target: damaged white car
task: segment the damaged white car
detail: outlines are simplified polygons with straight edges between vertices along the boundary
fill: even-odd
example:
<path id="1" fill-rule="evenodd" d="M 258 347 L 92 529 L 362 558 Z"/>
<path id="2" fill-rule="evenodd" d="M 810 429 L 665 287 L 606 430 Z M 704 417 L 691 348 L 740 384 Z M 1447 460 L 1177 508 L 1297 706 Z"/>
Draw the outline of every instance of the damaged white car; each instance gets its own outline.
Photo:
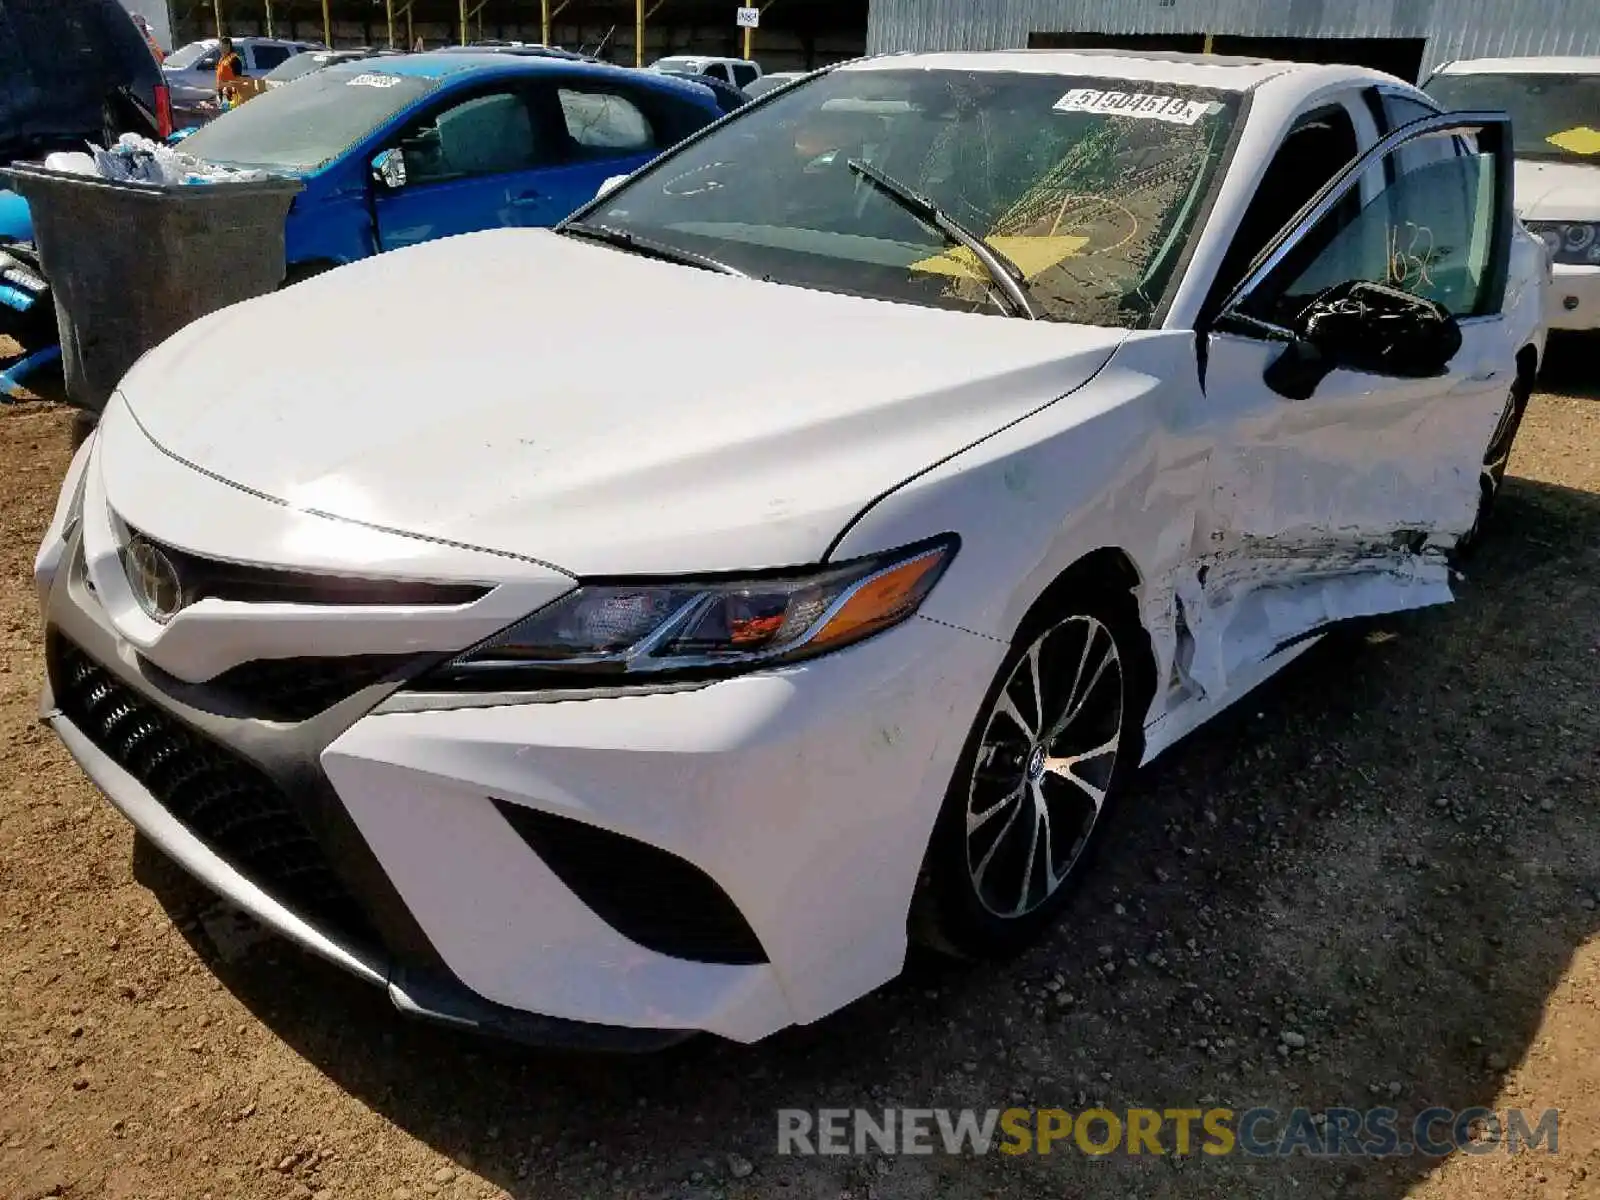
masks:
<path id="1" fill-rule="evenodd" d="M 703 1030 L 746 1042 L 824 1016 L 898 974 L 911 930 L 971 957 L 1013 952 L 1057 915 L 1128 773 L 1286 664 L 1335 621 L 1448 601 L 1450 555 L 1475 536 L 1492 505 L 1542 347 L 1543 248 L 1514 221 L 1506 124 L 1495 114 L 1439 115 L 1415 89 L 1366 70 L 1223 59 L 1052 52 L 900 56 L 857 62 L 780 91 L 665 156 L 554 231 L 498 230 L 386 255 L 205 318 L 134 368 L 69 474 L 36 569 L 49 632 L 46 717 L 90 776 L 151 840 L 234 903 L 310 950 L 385 988 L 401 1010 L 532 1040 L 643 1048 Z M 266 345 L 293 348 L 268 371 L 232 370 Z M 737 398 L 704 382 L 708 363 L 744 383 Z"/>

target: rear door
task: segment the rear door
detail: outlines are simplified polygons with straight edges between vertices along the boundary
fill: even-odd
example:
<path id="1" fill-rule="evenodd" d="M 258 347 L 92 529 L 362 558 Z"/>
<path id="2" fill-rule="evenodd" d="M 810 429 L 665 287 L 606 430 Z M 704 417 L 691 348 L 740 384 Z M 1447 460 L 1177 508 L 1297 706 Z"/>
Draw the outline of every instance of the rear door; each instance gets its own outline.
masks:
<path id="1" fill-rule="evenodd" d="M 1390 135 L 1334 180 L 1268 249 L 1224 307 L 1207 339 L 1207 400 L 1226 409 L 1228 436 L 1213 451 L 1210 510 L 1201 517 L 1202 568 L 1184 598 L 1185 619 L 1211 657 L 1197 672 L 1216 681 L 1335 620 L 1440 602 L 1449 598 L 1445 553 L 1472 525 L 1478 504 L 1481 461 L 1515 379 L 1515 357 L 1502 312 L 1511 228 L 1509 129 L 1503 117 L 1458 114 L 1427 119 Z M 1302 399 L 1287 399 L 1267 384 L 1265 371 L 1288 349 L 1304 311 L 1326 289 L 1358 279 L 1388 285 L 1444 304 L 1459 325 L 1462 345 L 1441 374 L 1421 379 L 1335 367 Z"/>
<path id="2" fill-rule="evenodd" d="M 572 76 L 537 85 L 534 98 L 536 107 L 553 131 L 553 140 L 560 144 L 560 162 L 540 173 L 535 185 L 541 200 L 536 209 L 538 224 L 553 225 L 593 198 L 605 178 L 634 172 L 675 140 L 668 131 L 672 123 L 649 99 L 633 89 L 585 76 Z"/>

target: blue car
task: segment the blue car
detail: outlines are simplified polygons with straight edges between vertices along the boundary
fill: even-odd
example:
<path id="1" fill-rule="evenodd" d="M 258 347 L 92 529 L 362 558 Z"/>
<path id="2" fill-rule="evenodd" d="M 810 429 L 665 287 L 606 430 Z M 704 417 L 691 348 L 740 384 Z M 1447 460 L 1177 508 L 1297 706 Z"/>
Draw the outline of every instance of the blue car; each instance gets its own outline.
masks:
<path id="1" fill-rule="evenodd" d="M 492 227 L 553 225 L 593 197 L 605 178 L 630 172 L 722 115 L 715 97 L 705 88 L 622 68 L 553 58 L 439 52 L 335 65 L 257 97 L 187 138 L 182 149 L 202 160 L 301 176 L 306 182 L 287 219 L 286 248 L 291 280 L 386 250 Z"/>
<path id="2" fill-rule="evenodd" d="M 376 253 L 434 239 L 495 227 L 553 225 L 592 198 L 606 178 L 632 172 L 666 149 L 724 115 L 712 91 L 692 82 L 648 72 L 555 57 L 437 52 L 348 63 L 326 68 L 263 94 L 185 138 L 182 150 L 209 162 L 299 176 L 306 185 L 291 209 L 285 230 L 290 282 Z M 11 236 L 26 236 L 26 223 L 11 211 Z"/>

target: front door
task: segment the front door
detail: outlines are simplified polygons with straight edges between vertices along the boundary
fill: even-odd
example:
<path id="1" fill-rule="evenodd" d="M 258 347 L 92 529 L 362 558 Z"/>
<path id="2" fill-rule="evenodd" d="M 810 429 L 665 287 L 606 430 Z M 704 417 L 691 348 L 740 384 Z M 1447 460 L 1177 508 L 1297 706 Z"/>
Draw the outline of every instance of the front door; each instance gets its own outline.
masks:
<path id="1" fill-rule="evenodd" d="M 509 84 L 492 90 L 447 98 L 407 130 L 398 144 L 406 162 L 406 183 L 397 189 L 379 185 L 374 200 L 380 249 L 389 250 L 443 237 L 497 227 L 549 225 L 549 200 L 541 184 L 541 175 L 561 162 L 559 148 L 537 122 L 524 90 Z"/>
<path id="2" fill-rule="evenodd" d="M 1225 689 L 1231 675 L 1335 621 L 1449 600 L 1446 553 L 1472 526 L 1480 495 L 1479 466 L 1515 379 L 1515 356 L 1502 315 L 1511 223 L 1508 130 L 1501 121 L 1439 117 L 1387 137 L 1331 183 L 1303 217 L 1264 251 L 1207 336 L 1206 394 L 1225 414 L 1227 437 L 1212 453 L 1209 509 L 1199 519 L 1197 572 L 1180 589 L 1184 620 L 1194 639 L 1192 679 L 1202 690 Z M 1268 385 L 1267 370 L 1299 338 L 1309 308 L 1331 289 L 1355 281 L 1373 281 L 1439 302 L 1460 326 L 1461 347 L 1440 372 L 1421 378 L 1334 365 L 1302 398 L 1288 398 Z"/>

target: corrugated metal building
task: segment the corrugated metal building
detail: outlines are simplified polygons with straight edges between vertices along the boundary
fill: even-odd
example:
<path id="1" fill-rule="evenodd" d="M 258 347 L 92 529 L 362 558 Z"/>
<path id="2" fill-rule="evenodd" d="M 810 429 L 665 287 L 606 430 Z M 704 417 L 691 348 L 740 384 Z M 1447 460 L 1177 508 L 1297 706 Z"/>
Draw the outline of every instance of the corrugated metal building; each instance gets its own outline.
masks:
<path id="1" fill-rule="evenodd" d="M 1319 61 L 1354 61 L 1415 77 L 1450 59 L 1514 55 L 1600 54 L 1600 0 L 870 0 L 868 51 L 1127 45 L 1144 48 L 1241 53 Z"/>

